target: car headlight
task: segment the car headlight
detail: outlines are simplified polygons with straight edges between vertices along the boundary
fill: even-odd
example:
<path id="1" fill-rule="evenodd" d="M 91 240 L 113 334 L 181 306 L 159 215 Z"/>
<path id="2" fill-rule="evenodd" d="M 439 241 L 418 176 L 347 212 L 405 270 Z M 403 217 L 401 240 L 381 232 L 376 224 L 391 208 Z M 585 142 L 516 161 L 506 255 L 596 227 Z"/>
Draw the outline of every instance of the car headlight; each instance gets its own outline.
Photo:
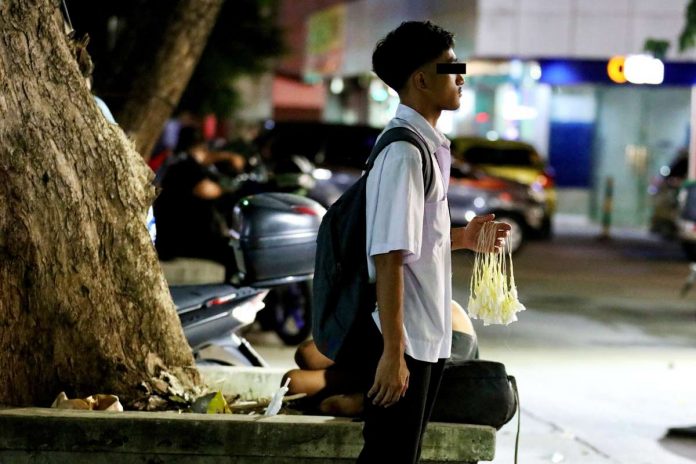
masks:
<path id="1" fill-rule="evenodd" d="M 541 203 L 545 203 L 547 199 L 546 190 L 539 184 L 534 182 L 527 190 L 529 197 L 535 201 Z"/>
<path id="2" fill-rule="evenodd" d="M 467 223 L 474 219 L 477 215 L 477 213 L 476 212 L 472 210 L 467 210 L 464 216 L 464 217 Z"/>

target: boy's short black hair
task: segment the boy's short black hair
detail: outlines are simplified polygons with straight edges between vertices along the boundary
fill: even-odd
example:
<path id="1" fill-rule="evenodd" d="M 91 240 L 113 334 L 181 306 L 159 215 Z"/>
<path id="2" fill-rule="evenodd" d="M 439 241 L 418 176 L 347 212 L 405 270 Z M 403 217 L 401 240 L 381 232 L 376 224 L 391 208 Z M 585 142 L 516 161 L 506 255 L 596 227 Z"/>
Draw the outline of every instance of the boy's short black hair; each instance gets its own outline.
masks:
<path id="1" fill-rule="evenodd" d="M 428 21 L 422 22 L 413 21 L 402 23 L 399 27 L 389 33 L 381 40 L 377 44 L 372 56 L 373 71 L 390 87 L 398 92 L 403 88 L 411 74 L 421 66 L 434 59 L 454 45 L 453 34 Z"/>

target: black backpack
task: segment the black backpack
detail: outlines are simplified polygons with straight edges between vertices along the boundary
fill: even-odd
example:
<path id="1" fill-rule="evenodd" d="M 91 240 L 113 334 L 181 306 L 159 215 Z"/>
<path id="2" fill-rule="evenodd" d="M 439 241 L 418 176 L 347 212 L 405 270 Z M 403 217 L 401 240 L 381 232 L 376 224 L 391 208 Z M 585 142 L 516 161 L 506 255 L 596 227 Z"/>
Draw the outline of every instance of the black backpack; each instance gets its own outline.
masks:
<path id="1" fill-rule="evenodd" d="M 376 300 L 375 284 L 369 282 L 366 255 L 366 184 L 367 178 L 377 156 L 390 144 L 397 141 L 406 141 L 416 146 L 421 152 L 425 193 L 429 191 L 433 177 L 433 166 L 426 143 L 418 133 L 404 127 L 396 127 L 386 131 L 378 140 L 367 161 L 362 177 L 349 188 L 328 210 L 323 219 L 318 232 L 313 285 L 312 329 L 314 340 L 319 351 L 334 361 L 357 315 L 362 312 L 371 312 L 374 308 Z"/>

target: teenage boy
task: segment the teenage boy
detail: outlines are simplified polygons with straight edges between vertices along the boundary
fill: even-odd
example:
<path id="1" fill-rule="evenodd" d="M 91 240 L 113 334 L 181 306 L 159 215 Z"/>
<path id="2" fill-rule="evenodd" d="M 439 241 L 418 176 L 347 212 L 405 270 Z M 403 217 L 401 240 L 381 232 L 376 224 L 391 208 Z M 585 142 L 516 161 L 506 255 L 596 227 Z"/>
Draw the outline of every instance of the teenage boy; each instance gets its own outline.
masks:
<path id="1" fill-rule="evenodd" d="M 367 260 L 370 278 L 376 282 L 377 308 L 370 319 L 360 321 L 352 342 L 364 356 L 360 360 L 367 393 L 363 434 L 365 442 L 358 463 L 417 463 L 420 456 L 421 442 L 439 386 L 443 365 L 451 350 L 451 250 L 466 248 L 474 249 L 482 224 L 494 220 L 493 214 L 474 218 L 466 228 L 451 228 L 447 199 L 450 165 L 449 140 L 435 128 L 441 111 L 459 109 L 464 65 L 458 62 L 453 50 L 453 34 L 429 22 L 404 22 L 377 44 L 373 54 L 373 69 L 382 80 L 399 94 L 401 104 L 387 129 L 400 126 L 413 130 L 424 140 L 431 154 L 433 182 L 426 193 L 423 179 L 421 154 L 415 146 L 407 142 L 394 142 L 381 152 L 368 176 L 366 199 Z M 497 223 L 498 247 L 507 234 L 508 224 Z"/>

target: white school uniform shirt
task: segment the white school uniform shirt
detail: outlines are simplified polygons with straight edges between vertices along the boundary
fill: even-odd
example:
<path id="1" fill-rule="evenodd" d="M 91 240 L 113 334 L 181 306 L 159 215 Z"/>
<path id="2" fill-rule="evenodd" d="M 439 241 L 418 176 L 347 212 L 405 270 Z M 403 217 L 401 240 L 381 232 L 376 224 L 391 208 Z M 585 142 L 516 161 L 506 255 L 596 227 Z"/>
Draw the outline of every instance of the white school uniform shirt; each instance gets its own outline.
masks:
<path id="1" fill-rule="evenodd" d="M 414 130 L 424 139 L 431 153 L 433 172 L 432 186 L 426 196 L 424 189 L 421 154 L 414 145 L 404 141 L 391 143 L 378 156 L 367 178 L 366 197 L 366 246 L 369 276 L 373 283 L 376 279 L 374 256 L 396 250 L 403 251 L 404 273 L 404 293 L 403 304 L 405 343 L 405 353 L 417 360 L 430 362 L 449 357 L 451 352 L 451 266 L 450 221 L 447 198 L 451 158 L 448 139 L 425 120 L 418 112 L 400 103 L 394 117 L 384 130 L 399 126 Z M 381 331 L 377 307 L 372 317 Z"/>

